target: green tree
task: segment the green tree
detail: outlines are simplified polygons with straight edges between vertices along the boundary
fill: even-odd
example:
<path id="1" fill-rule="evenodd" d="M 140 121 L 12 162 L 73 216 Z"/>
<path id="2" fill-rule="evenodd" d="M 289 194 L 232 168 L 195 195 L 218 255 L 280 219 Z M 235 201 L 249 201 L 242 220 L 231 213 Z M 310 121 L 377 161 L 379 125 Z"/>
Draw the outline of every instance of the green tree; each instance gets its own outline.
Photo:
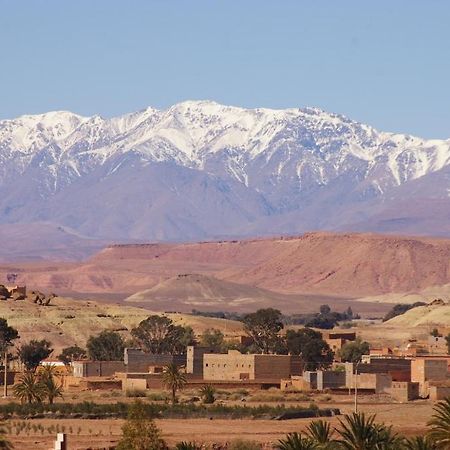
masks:
<path id="1" fill-rule="evenodd" d="M 185 354 L 187 346 L 194 345 L 196 344 L 195 334 L 191 326 L 174 326 L 175 330 L 173 344 L 172 348 L 170 350 L 170 354 Z"/>
<path id="2" fill-rule="evenodd" d="M 347 319 L 351 320 L 353 317 L 353 312 L 351 307 L 349 306 L 346 311 L 346 313 Z"/>
<path id="3" fill-rule="evenodd" d="M 174 325 L 171 319 L 165 316 L 153 315 L 140 322 L 138 326 L 130 331 L 133 337 L 144 351 L 154 354 L 180 354 L 186 352 L 186 345 L 192 345 L 195 341 L 193 332 L 191 327 L 184 327 Z"/>
<path id="4" fill-rule="evenodd" d="M 20 378 L 18 383 L 14 385 L 13 390 L 15 396 L 23 403 L 29 403 L 29 404 L 37 402 L 40 403 L 45 397 L 45 388 L 39 377 L 35 372 L 31 371 L 26 371 Z"/>
<path id="5" fill-rule="evenodd" d="M 72 362 L 77 360 L 84 359 L 86 358 L 87 354 L 86 350 L 76 345 L 68 347 L 64 348 L 58 358 L 61 361 L 66 365 L 69 365 L 71 361 Z"/>
<path id="6" fill-rule="evenodd" d="M 50 342 L 44 339 L 42 340 L 31 340 L 29 343 L 22 345 L 18 352 L 18 356 L 21 361 L 25 366 L 28 371 L 35 371 L 36 369 L 43 360 L 50 356 L 53 351 L 53 349 Z"/>
<path id="7" fill-rule="evenodd" d="M 210 328 L 204 331 L 201 336 L 200 341 L 200 345 L 211 348 L 216 352 L 220 352 L 224 350 L 225 346 L 225 342 L 224 335 L 221 330 Z"/>
<path id="8" fill-rule="evenodd" d="M 430 333 L 431 336 L 436 337 L 440 337 L 442 336 L 437 328 L 434 328 Z"/>
<path id="9" fill-rule="evenodd" d="M 0 318 L 0 352 L 3 354 L 12 344 L 13 346 L 13 341 L 19 338 L 18 331 L 14 328 L 8 325 L 7 320 L 3 318 Z"/>
<path id="10" fill-rule="evenodd" d="M 102 331 L 99 335 L 90 337 L 87 342 L 87 349 L 89 357 L 90 358 L 97 361 L 121 361 L 124 357 L 124 341 L 122 337 L 119 333 L 112 331 Z"/>
<path id="11" fill-rule="evenodd" d="M 320 368 L 326 368 L 330 366 L 333 360 L 333 353 L 328 344 L 324 341 L 320 332 L 307 328 L 303 328 L 299 330 L 288 330 L 286 334 L 286 344 L 288 352 L 293 355 L 300 355 L 302 358 L 305 370 L 316 370 Z"/>
<path id="12" fill-rule="evenodd" d="M 161 433 L 155 424 L 144 405 L 141 401 L 137 401 L 129 406 L 128 415 L 126 422 L 122 427 L 122 437 L 116 448 L 118 450 L 165 450 L 168 448 L 161 436 Z"/>
<path id="13" fill-rule="evenodd" d="M 272 352 L 278 344 L 279 339 L 278 334 L 283 328 L 283 324 L 281 321 L 282 314 L 279 310 L 271 308 L 260 309 L 253 313 L 245 315 L 243 319 L 244 327 L 245 332 L 251 337 L 258 351 L 266 354 Z"/>
<path id="14" fill-rule="evenodd" d="M 363 354 L 369 354 L 370 347 L 367 342 L 363 341 L 359 338 L 352 342 L 348 342 L 343 345 L 339 353 L 341 358 L 343 362 L 354 362 L 352 363 L 360 362 Z"/>
<path id="15" fill-rule="evenodd" d="M 326 304 L 325 305 L 321 305 L 319 309 L 320 314 L 325 315 L 330 314 L 331 310 L 330 306 Z"/>
<path id="16" fill-rule="evenodd" d="M 383 319 L 383 323 L 384 322 L 393 318 L 399 315 L 403 314 L 409 310 L 417 307 L 426 305 L 426 303 L 424 302 L 415 302 L 417 303 L 409 304 L 397 304 L 387 313 Z"/>
<path id="17" fill-rule="evenodd" d="M 430 428 L 428 435 L 435 443 L 437 449 L 447 450 L 450 449 L 450 396 L 445 399 L 436 403 L 432 417 L 428 424 Z"/>
<path id="18" fill-rule="evenodd" d="M 185 373 L 181 371 L 181 369 L 174 363 L 172 363 L 165 367 L 162 376 L 162 380 L 164 385 L 171 391 L 173 404 L 177 403 L 177 399 L 176 395 L 177 391 L 183 389 L 187 381 Z"/>

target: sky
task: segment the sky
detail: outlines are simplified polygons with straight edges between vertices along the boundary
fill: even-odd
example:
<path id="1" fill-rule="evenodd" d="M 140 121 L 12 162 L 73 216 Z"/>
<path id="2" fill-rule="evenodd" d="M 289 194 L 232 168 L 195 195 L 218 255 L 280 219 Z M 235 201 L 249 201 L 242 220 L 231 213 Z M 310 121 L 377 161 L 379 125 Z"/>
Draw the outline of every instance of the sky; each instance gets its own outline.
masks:
<path id="1" fill-rule="evenodd" d="M 385 131 L 401 132 L 429 138 L 450 138 L 450 0 L 380 0 L 374 1 L 328 0 L 82 0 L 0 0 L 0 119 L 55 110 L 68 110 L 84 115 L 114 116 L 148 107 L 165 108 L 184 100 L 206 99 L 237 106 L 279 108 L 312 106 L 342 114 Z"/>

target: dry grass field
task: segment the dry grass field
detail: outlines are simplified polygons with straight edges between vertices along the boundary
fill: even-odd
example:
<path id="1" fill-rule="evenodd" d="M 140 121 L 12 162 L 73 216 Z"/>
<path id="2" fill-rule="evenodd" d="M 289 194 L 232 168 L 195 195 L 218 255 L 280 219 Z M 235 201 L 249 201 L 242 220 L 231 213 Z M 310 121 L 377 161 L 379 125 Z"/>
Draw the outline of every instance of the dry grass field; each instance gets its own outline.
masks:
<path id="1" fill-rule="evenodd" d="M 184 440 L 207 444 L 230 442 L 237 439 L 250 440 L 265 444 L 275 443 L 289 433 L 304 430 L 312 419 L 295 419 L 283 421 L 256 419 L 190 419 L 171 419 L 155 420 L 169 446 Z M 56 428 L 67 433 L 70 450 L 81 450 L 103 448 L 114 445 L 120 439 L 123 420 L 119 419 L 96 420 L 82 419 L 37 419 L 28 421 L 12 420 L 6 423 L 11 428 L 10 438 L 17 449 L 49 450 L 56 432 Z M 423 433 L 432 411 L 432 404 L 427 401 L 418 401 L 406 404 L 397 404 L 386 402 L 375 403 L 367 398 L 360 401 L 359 410 L 371 414 L 376 414 L 377 420 L 393 426 L 397 432 L 409 436 Z M 341 400 L 323 403 L 317 402 L 318 406 L 337 407 L 344 414 L 353 412 L 352 397 L 342 396 Z M 29 424 L 30 430 L 25 429 L 16 435 L 17 426 L 21 421 Z M 339 424 L 339 416 L 328 419 L 334 427 Z"/>

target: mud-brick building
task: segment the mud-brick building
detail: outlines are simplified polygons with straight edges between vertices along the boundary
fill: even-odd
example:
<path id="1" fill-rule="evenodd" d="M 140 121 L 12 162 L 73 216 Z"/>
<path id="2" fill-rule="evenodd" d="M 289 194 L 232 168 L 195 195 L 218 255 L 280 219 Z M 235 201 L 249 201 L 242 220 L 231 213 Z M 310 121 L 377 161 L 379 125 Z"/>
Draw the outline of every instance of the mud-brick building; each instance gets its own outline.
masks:
<path id="1" fill-rule="evenodd" d="M 113 376 L 117 372 L 123 372 L 125 367 L 123 361 L 92 361 L 85 360 L 81 361 L 75 361 L 70 363 L 73 369 L 73 376 L 78 378 L 91 377 L 106 377 Z"/>
<path id="2" fill-rule="evenodd" d="M 124 353 L 124 364 L 127 372 L 140 372 L 144 373 L 155 372 L 161 372 L 164 367 L 170 364 L 174 363 L 179 366 L 186 366 L 186 355 L 169 355 L 153 354 L 144 352 L 140 349 L 132 348 L 125 348 Z"/>
<path id="3" fill-rule="evenodd" d="M 415 382 L 401 381 L 392 381 L 390 388 L 388 388 L 388 391 L 391 396 L 398 401 L 402 402 L 406 402 L 414 400 L 419 398 L 419 383 Z"/>
<path id="4" fill-rule="evenodd" d="M 279 383 L 282 378 L 289 378 L 294 375 L 300 375 L 302 372 L 302 365 L 300 356 L 282 355 L 258 354 L 242 354 L 236 350 L 229 350 L 227 354 L 203 354 L 203 377 L 205 381 L 233 381 L 258 380 L 267 382 L 271 381 Z"/>
<path id="5" fill-rule="evenodd" d="M 411 382 L 418 382 L 420 387 L 420 397 L 426 397 L 429 395 L 429 390 L 430 382 L 445 382 L 448 378 L 448 364 L 446 359 L 436 358 L 422 358 L 417 358 L 411 362 Z"/>
<path id="6" fill-rule="evenodd" d="M 323 337 L 329 346 L 336 355 L 335 356 L 336 358 L 338 353 L 346 343 L 350 342 L 355 341 L 356 337 L 356 332 L 329 332 Z"/>

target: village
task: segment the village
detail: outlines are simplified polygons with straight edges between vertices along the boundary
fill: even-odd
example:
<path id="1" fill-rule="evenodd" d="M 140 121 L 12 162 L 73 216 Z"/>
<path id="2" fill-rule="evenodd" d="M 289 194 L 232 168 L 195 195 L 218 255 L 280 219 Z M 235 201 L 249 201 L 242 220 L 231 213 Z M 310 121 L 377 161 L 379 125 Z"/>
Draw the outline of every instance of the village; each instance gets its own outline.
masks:
<path id="1" fill-rule="evenodd" d="M 95 440 L 97 448 L 114 448 L 121 434 L 114 421 L 124 417 L 123 405 L 131 405 L 137 400 L 165 409 L 160 421 L 163 430 L 172 423 L 173 407 L 183 408 L 183 415 L 214 418 L 242 415 L 241 422 L 247 417 L 294 421 L 320 417 L 337 418 L 362 411 L 375 414 L 384 405 L 417 405 L 417 414 L 431 414 L 436 404 L 450 397 L 450 357 L 445 330 L 432 329 L 425 338 L 407 340 L 395 347 L 372 345 L 361 338 L 361 328 L 355 325 L 365 322 L 350 310 L 337 314 L 327 305 L 321 305 L 318 313 L 285 317 L 276 309 L 268 308 L 240 316 L 239 321 L 215 319 L 207 324 L 220 324 L 221 329 L 212 327 L 195 330 L 186 323 L 181 325 L 172 321 L 178 314 L 142 312 L 144 318 L 130 329 L 122 328 L 119 332 L 106 328 L 84 338 L 85 346 L 73 345 L 62 349 L 59 355 L 53 351 L 51 342 L 35 339 L 15 346 L 14 341 L 18 336 L 13 334 L 5 349 L 6 368 L 0 375 L 5 397 L 0 400 L 0 413 L 11 420 L 9 409 L 16 399 L 24 405 L 15 407 L 17 417 L 58 418 L 58 423 L 77 423 L 79 433 L 76 438 L 80 443 L 87 439 Z M 61 307 L 65 317 L 75 317 L 63 299 L 21 286 L 2 286 L 2 303 L 13 309 L 34 307 L 41 314 Z M 28 431 L 44 449 L 55 430 L 52 425 L 48 428 L 50 436 L 43 439 Z M 268 441 L 290 430 L 281 425 L 266 436 Z M 68 438 L 65 433 L 59 433 L 55 448 L 64 449 Z M 109 435 L 93 433 L 92 420 L 103 430 L 108 422 Z M 440 299 L 432 301 L 428 308 L 447 308 L 446 302 Z M 50 390 L 34 393 L 33 388 L 46 382 Z M 197 311 L 192 317 L 201 322 L 210 320 Z M 226 420 L 222 426 L 228 441 L 230 434 Z M 210 443 L 211 436 L 199 434 L 198 429 L 195 434 Z M 110 313 L 90 313 L 107 320 Z M 16 423 L 15 429 L 20 437 L 24 426 Z M 221 442 L 223 437 L 217 435 L 213 442 Z M 29 437 L 18 441 L 28 445 Z M 171 434 L 183 429 L 180 424 Z M 88 310 L 95 304 L 88 302 Z M 5 322 L 5 330 L 12 330 Z M 218 416 L 215 408 L 222 408 Z M 306 322 L 296 326 L 295 321 Z"/>
<path id="2" fill-rule="evenodd" d="M 162 375 L 167 365 L 174 364 L 185 370 L 188 388 L 206 384 L 219 388 L 239 388 L 260 389 L 277 388 L 283 391 L 348 393 L 356 390 L 365 395 L 372 394 L 389 394 L 395 401 L 404 402 L 420 399 L 441 400 L 450 395 L 450 356 L 446 352 L 447 347 L 444 339 L 430 336 L 428 347 L 430 353 L 420 354 L 415 351 L 393 352 L 390 348 L 378 349 L 370 349 L 369 355 L 363 355 L 360 362 L 340 362 L 338 357 L 329 369 L 312 371 L 303 369 L 302 357 L 292 355 L 256 354 L 243 354 L 236 350 L 230 350 L 226 353 L 215 353 L 214 349 L 200 346 L 188 346 L 185 353 L 180 355 L 167 355 L 144 353 L 141 349 L 125 348 L 123 361 L 92 361 L 84 360 L 70 362 L 70 368 L 64 379 L 65 386 L 69 389 L 90 389 L 95 390 L 117 388 L 127 391 L 143 391 L 163 388 Z M 332 349 L 339 349 L 348 342 L 356 341 L 356 332 L 328 332 L 325 339 Z M 42 363 L 61 365 L 63 363 L 49 360 Z M 441 346 L 437 345 L 439 340 L 444 341 Z"/>

